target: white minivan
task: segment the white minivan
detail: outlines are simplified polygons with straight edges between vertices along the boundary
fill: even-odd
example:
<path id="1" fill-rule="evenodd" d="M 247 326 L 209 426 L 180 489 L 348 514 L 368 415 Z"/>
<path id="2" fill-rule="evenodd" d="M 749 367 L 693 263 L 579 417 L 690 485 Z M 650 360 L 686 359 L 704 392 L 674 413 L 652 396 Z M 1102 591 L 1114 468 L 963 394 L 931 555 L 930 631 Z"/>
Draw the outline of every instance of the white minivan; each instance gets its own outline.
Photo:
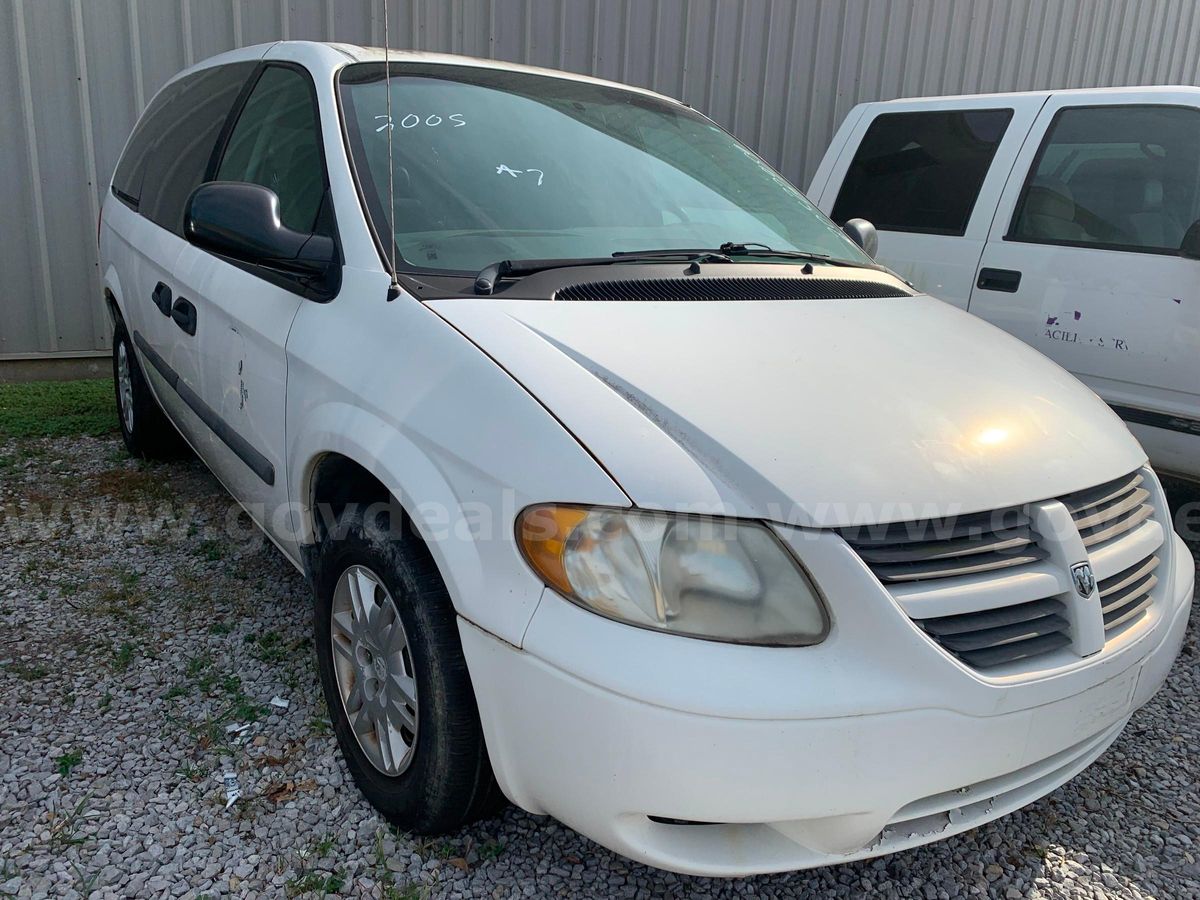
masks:
<path id="1" fill-rule="evenodd" d="M 100 243 L 122 433 L 132 453 L 161 455 L 178 432 L 312 585 L 319 674 L 345 764 L 368 800 L 400 828 L 442 833 L 512 803 L 557 818 L 617 852 L 674 871 L 727 876 L 798 868 L 882 854 L 964 831 L 1042 797 L 1097 759 L 1162 683 L 1183 642 L 1195 572 L 1142 448 L 1103 402 L 1060 367 L 993 326 L 915 290 L 884 269 L 751 151 L 692 109 L 655 93 L 575 75 L 475 59 L 354 47 L 285 41 L 231 52 L 182 72 L 153 99 L 125 149 L 103 206 Z"/>
<path id="2" fill-rule="evenodd" d="M 1000 326 L 1064 366 L 1095 390 L 1128 424 L 1160 471 L 1200 480 L 1200 164 L 1200 87 L 1137 87 L 908 99 L 862 104 L 853 108 L 837 133 L 809 187 L 808 196 L 839 224 L 854 217 L 869 220 L 879 233 L 876 258 L 925 291 Z"/>

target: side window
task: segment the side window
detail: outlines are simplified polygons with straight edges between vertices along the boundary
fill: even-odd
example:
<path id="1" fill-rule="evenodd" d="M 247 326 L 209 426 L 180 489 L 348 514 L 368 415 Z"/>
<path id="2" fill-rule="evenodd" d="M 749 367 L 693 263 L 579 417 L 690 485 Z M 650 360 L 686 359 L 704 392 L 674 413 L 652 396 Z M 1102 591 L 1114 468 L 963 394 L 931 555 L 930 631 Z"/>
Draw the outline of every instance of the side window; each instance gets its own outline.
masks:
<path id="1" fill-rule="evenodd" d="M 868 128 L 848 170 L 830 217 L 839 224 L 856 217 L 866 218 L 881 230 L 963 236 L 990 164 L 1012 116 L 1012 109 L 984 109 L 880 114 Z"/>
<path id="2" fill-rule="evenodd" d="M 138 120 L 122 156 L 118 162 L 113 177 L 112 187 L 114 194 L 135 208 L 139 205 L 146 164 L 154 144 L 154 140 L 165 128 L 166 116 L 164 112 L 178 94 L 183 80 L 168 85 L 159 92 Z"/>
<path id="3" fill-rule="evenodd" d="M 232 131 L 216 176 L 217 180 L 255 183 L 272 189 L 279 196 L 281 220 L 286 226 L 305 233 L 315 231 L 325 192 L 326 184 L 315 98 L 307 76 L 292 68 L 272 66 L 265 69 L 250 95 Z"/>
<path id="4" fill-rule="evenodd" d="M 113 187 L 119 196 L 157 224 L 182 235 L 183 208 L 193 189 L 202 182 L 218 137 L 238 94 L 256 64 L 248 62 L 205 69 L 171 84 L 161 92 L 141 119 L 115 173 Z"/>
<path id="5" fill-rule="evenodd" d="M 1200 217 L 1200 109 L 1168 106 L 1105 106 L 1065 108 L 1057 113 L 1040 148 L 1017 205 L 1007 239 L 1026 242 L 1053 243 L 1148 252 L 1177 252 L 1190 225 Z"/>

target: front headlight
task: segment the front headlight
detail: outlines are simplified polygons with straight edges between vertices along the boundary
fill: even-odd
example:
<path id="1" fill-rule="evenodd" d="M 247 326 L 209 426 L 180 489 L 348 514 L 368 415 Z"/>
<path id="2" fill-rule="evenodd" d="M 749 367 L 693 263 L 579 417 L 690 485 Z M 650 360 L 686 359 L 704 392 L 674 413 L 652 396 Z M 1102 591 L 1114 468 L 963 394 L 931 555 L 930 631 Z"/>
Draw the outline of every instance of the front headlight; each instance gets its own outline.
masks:
<path id="1" fill-rule="evenodd" d="M 817 643 L 827 635 L 828 619 L 813 584 L 774 533 L 761 524 L 736 520 L 617 509 L 544 505 L 526 508 L 517 519 L 517 539 L 527 560 L 546 583 L 574 602 L 601 615 L 641 627 L 712 640 L 741 643 L 792 646 Z"/>

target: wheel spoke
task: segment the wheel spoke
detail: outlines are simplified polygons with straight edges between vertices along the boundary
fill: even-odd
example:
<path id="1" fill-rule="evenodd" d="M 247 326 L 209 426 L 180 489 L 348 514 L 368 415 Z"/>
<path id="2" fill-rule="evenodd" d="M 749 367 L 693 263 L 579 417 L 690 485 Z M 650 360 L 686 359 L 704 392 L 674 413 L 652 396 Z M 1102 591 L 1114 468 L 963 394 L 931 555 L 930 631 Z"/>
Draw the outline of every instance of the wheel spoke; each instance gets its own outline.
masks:
<path id="1" fill-rule="evenodd" d="M 416 693 L 416 684 L 414 679 L 397 671 L 393 671 L 390 676 L 390 683 L 388 687 L 389 695 L 395 698 L 405 705 L 415 709 L 417 704 Z"/>
<path id="2" fill-rule="evenodd" d="M 354 653 L 348 641 L 344 642 L 336 635 L 332 641 L 332 646 L 334 653 L 352 667 L 356 664 Z"/>
<path id="3" fill-rule="evenodd" d="M 388 705 L 388 718 L 398 731 L 401 727 L 407 728 L 410 732 L 415 732 L 416 728 L 415 701 L 398 695 L 390 698 Z M 409 705 L 411 701 L 411 710 Z"/>
<path id="4" fill-rule="evenodd" d="M 369 605 L 373 605 L 373 596 L 374 584 L 360 567 L 350 572 L 349 585 L 353 616 L 355 621 L 365 625 L 369 620 Z"/>
<path id="5" fill-rule="evenodd" d="M 406 634 L 398 617 L 397 616 L 386 633 L 383 640 L 383 646 L 386 653 L 390 656 L 398 656 L 407 646 Z"/>
<path id="6" fill-rule="evenodd" d="M 344 611 L 339 612 L 335 612 L 332 617 L 332 624 L 335 630 L 335 634 L 339 633 L 349 641 L 353 640 L 356 631 L 355 622 L 350 612 Z"/>
<path id="7" fill-rule="evenodd" d="M 348 716 L 352 716 L 362 714 L 365 706 L 365 696 L 362 689 L 361 680 L 355 674 L 353 684 L 351 685 L 345 698 L 344 703 Z M 354 730 L 359 731 L 358 727 Z"/>
<path id="8" fill-rule="evenodd" d="M 388 722 L 384 717 L 376 718 L 373 724 L 375 737 L 379 747 L 385 770 L 394 770 L 397 761 L 395 756 Z"/>
<path id="9" fill-rule="evenodd" d="M 377 733 L 380 738 L 380 742 L 384 758 L 389 761 L 389 768 L 394 769 L 399 768 L 409 750 L 409 744 L 404 738 L 401 732 L 389 715 L 386 720 L 380 721 Z"/>
<path id="10" fill-rule="evenodd" d="M 387 763 L 381 745 L 377 739 L 376 720 L 369 716 L 365 710 L 358 716 L 358 721 L 354 723 L 354 730 L 360 746 L 375 767 L 384 772 L 387 768 Z"/>

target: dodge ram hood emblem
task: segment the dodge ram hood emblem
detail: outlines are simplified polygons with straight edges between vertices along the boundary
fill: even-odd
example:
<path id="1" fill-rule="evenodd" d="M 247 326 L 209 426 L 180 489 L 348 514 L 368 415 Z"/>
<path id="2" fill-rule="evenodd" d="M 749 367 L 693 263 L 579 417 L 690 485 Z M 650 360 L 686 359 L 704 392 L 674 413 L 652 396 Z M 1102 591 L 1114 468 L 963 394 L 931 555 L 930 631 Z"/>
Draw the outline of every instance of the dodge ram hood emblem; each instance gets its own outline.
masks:
<path id="1" fill-rule="evenodd" d="M 1096 585 L 1094 574 L 1091 565 L 1087 562 L 1075 564 L 1071 568 L 1071 573 L 1073 582 L 1076 589 L 1080 596 L 1086 598 L 1090 596 Z"/>

